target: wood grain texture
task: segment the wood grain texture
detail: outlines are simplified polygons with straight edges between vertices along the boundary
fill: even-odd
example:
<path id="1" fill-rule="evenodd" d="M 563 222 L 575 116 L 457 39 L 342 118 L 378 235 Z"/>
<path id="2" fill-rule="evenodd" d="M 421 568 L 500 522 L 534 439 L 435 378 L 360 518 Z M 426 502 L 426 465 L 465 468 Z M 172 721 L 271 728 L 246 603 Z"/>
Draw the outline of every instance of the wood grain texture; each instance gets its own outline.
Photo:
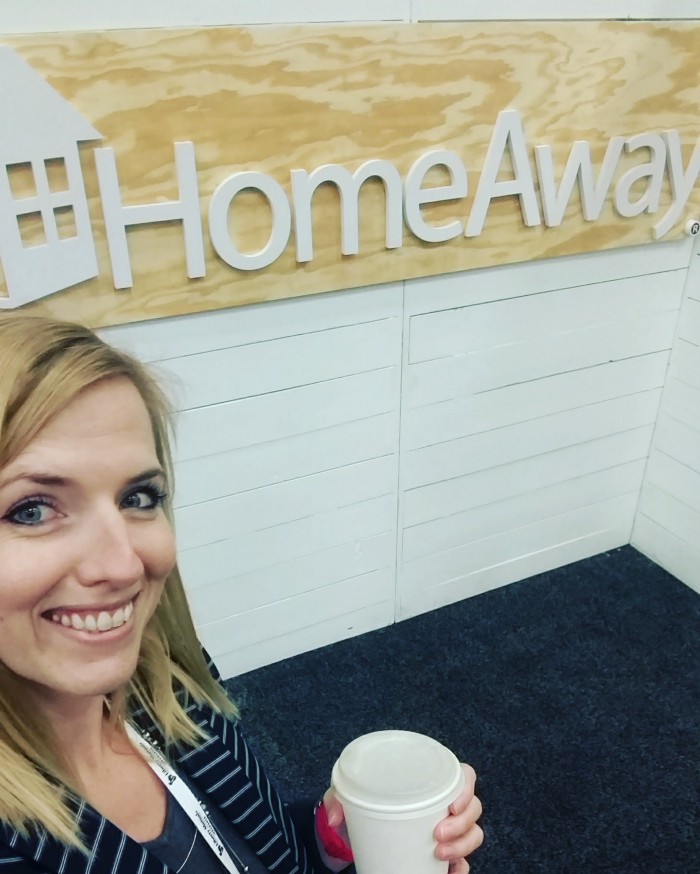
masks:
<path id="1" fill-rule="evenodd" d="M 213 190 L 230 173 L 251 168 L 269 174 L 289 190 L 289 170 L 339 162 L 351 171 L 370 158 L 388 158 L 404 176 L 418 156 L 435 147 L 456 151 L 469 167 L 470 195 L 466 200 L 423 208 L 430 223 L 467 218 L 494 122 L 500 109 L 515 108 L 522 113 L 530 145 L 551 144 L 560 172 L 574 139 L 590 140 L 595 161 L 601 161 L 610 136 L 676 129 L 682 138 L 687 159 L 700 133 L 700 85 L 696 76 L 700 27 L 697 23 L 565 22 L 476 23 L 329 27 L 319 26 L 123 31 L 9 37 L 5 39 L 98 129 L 115 153 L 125 204 L 147 203 L 176 198 L 173 142 L 194 141 L 208 261 L 205 279 L 187 280 L 182 230 L 178 222 L 129 229 L 128 235 L 135 286 L 129 291 L 114 291 L 97 188 L 92 143 L 80 147 L 100 265 L 100 277 L 31 305 L 31 309 L 103 326 L 494 265 L 646 243 L 660 214 L 627 219 L 616 216 L 609 198 L 597 223 L 584 222 L 575 193 L 561 228 L 524 228 L 516 197 L 493 202 L 482 235 L 425 245 L 405 231 L 403 248 L 389 251 L 384 246 L 384 192 L 374 179 L 362 189 L 360 255 L 341 256 L 338 192 L 326 185 L 314 197 L 314 260 L 300 267 L 295 260 L 293 239 L 274 265 L 257 272 L 236 272 L 215 255 L 206 235 L 206 213 Z M 240 248 L 251 252 L 263 246 L 269 234 L 270 210 L 260 196 L 243 194 L 235 202 L 230 221 Z M 642 162 L 639 153 L 623 157 L 616 175 Z M 687 212 L 700 209 L 700 192 L 694 191 Z M 671 192 L 664 190 L 661 204 L 668 204 Z"/>

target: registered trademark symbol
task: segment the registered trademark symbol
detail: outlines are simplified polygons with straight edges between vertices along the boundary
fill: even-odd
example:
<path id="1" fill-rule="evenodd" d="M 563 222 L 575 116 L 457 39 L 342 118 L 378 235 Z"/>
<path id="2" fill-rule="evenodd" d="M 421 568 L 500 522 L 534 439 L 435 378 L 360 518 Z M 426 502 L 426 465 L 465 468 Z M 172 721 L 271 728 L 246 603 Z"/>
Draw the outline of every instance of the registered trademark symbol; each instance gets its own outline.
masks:
<path id="1" fill-rule="evenodd" d="M 690 236 L 697 236 L 700 232 L 700 220 L 689 220 L 686 225 L 686 233 Z"/>

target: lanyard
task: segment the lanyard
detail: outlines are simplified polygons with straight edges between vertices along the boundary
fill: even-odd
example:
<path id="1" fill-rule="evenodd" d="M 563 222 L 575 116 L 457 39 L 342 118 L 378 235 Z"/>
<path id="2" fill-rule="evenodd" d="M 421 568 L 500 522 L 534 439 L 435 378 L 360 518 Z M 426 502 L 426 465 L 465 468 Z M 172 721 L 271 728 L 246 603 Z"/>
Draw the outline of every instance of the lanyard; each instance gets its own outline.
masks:
<path id="1" fill-rule="evenodd" d="M 126 729 L 131 740 L 142 753 L 157 776 L 180 805 L 205 840 L 220 860 L 225 869 L 232 874 L 241 874 L 249 869 L 245 867 L 241 869 L 232 860 L 202 804 L 186 784 L 177 774 L 165 757 L 153 744 L 135 730 L 131 725 L 127 724 Z"/>

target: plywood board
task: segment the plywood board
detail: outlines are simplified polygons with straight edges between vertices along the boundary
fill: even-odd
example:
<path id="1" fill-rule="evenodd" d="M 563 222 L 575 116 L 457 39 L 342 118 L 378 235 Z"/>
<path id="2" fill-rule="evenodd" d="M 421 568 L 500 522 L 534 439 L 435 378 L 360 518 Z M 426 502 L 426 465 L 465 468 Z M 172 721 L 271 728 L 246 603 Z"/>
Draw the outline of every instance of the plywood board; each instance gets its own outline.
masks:
<path id="1" fill-rule="evenodd" d="M 530 171 L 536 176 L 535 145 L 551 146 L 557 175 L 561 174 L 574 141 L 589 141 L 596 176 L 611 138 L 675 130 L 686 166 L 700 134 L 700 83 L 696 77 L 700 28 L 697 22 L 486 22 L 332 27 L 308 26 L 125 31 L 16 36 L 3 39 L 84 121 L 79 150 L 99 273 L 62 291 L 48 269 L 45 285 L 52 293 L 26 308 L 103 326 L 514 262 L 648 243 L 673 197 L 665 177 L 657 213 L 624 218 L 615 212 L 612 194 L 622 174 L 650 160 L 649 148 L 621 154 L 599 220 L 585 221 L 576 189 L 559 227 L 524 226 L 520 198 L 513 195 L 492 199 L 481 234 L 427 244 L 404 227 L 401 247 L 387 249 L 385 233 L 386 194 L 382 182 L 370 178 L 359 194 L 359 253 L 342 255 L 338 190 L 326 183 L 312 195 L 313 260 L 297 263 L 294 209 L 289 244 L 267 268 L 249 271 L 230 267 L 213 249 L 209 209 L 214 192 L 230 175 L 250 171 L 267 176 L 291 198 L 290 172 L 334 163 L 353 173 L 363 162 L 378 159 L 391 163 L 404 181 L 415 162 L 433 149 L 448 150 L 467 166 L 468 196 L 421 207 L 428 226 L 468 221 L 499 112 L 516 109 L 522 117 Z M 178 142 L 192 142 L 196 190 L 202 222 L 203 277 L 188 279 L 181 221 L 164 221 L 126 228 L 133 286 L 115 291 L 96 170 L 95 147 L 111 150 L 124 206 L 178 200 L 174 145 Z M 237 195 L 228 214 L 228 237 L 244 255 L 263 250 L 270 236 L 272 213 L 267 199 L 252 189 Z M 19 119 L 7 117 L 0 145 L 11 143 L 23 123 L 38 120 L 29 99 Z M 681 235 L 686 217 L 700 213 L 698 187 L 666 240 Z M 33 215 L 21 220 L 26 241 L 40 243 L 41 223 Z M 14 152 L 13 186 L 31 185 L 31 174 Z M 60 207 L 59 237 L 72 233 L 70 208 Z M 426 176 L 425 186 L 447 184 L 448 175 L 435 169 Z M 632 188 L 635 199 L 649 193 L 648 177 Z M 2 263 L 10 296 L 11 254 Z M 506 154 L 498 180 L 513 174 Z M 50 172 L 63 172 L 60 160 Z"/>

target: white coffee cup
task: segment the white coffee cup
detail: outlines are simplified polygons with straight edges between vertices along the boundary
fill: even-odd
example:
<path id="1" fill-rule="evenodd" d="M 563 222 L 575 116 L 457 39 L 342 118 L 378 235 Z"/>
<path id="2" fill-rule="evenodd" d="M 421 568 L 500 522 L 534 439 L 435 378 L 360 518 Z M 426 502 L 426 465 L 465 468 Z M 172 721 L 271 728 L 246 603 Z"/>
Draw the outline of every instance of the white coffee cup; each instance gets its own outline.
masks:
<path id="1" fill-rule="evenodd" d="M 464 775 L 459 762 L 452 752 L 434 739 L 414 732 L 393 730 L 370 733 L 355 739 L 343 750 L 332 770 L 332 786 L 344 809 L 348 832 L 358 874 L 446 874 L 449 865 L 435 857 L 436 842 L 433 833 L 436 826 L 448 813 L 449 804 L 464 790 Z"/>

